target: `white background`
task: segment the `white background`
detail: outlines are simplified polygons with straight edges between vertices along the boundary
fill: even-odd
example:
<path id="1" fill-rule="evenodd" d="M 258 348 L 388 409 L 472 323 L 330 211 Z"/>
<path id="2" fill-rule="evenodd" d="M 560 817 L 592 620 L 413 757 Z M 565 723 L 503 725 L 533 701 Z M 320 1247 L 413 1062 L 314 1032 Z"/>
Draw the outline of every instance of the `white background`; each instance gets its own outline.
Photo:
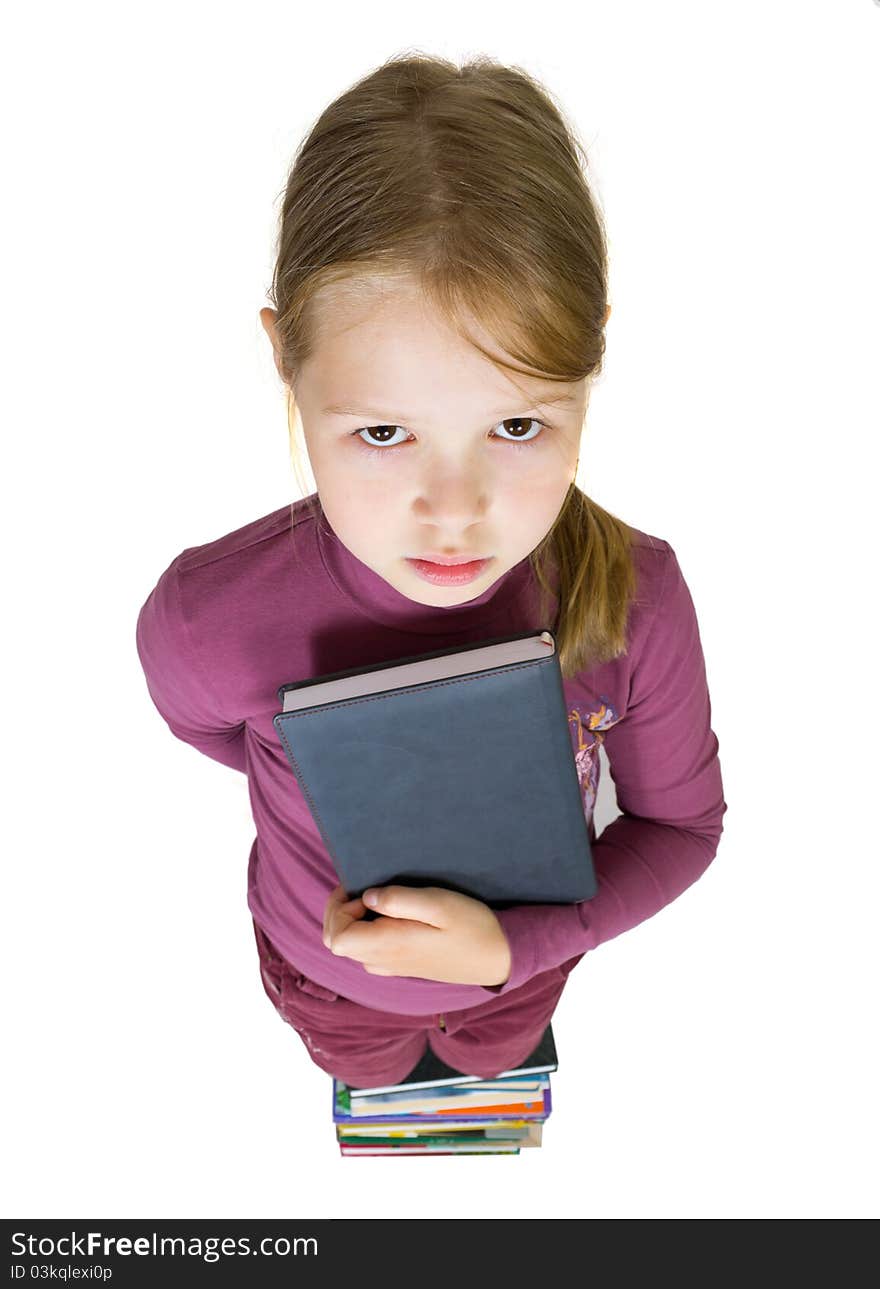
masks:
<path id="1" fill-rule="evenodd" d="M 2 814 L 5 1144 L 3 1215 L 137 1217 L 876 1218 L 877 824 L 876 446 L 878 430 L 878 142 L 880 7 L 869 0 L 504 5 L 316 7 L 286 3 L 19 6 L 6 22 L 0 94 L 3 98 L 3 700 L 6 804 Z M 300 496 L 288 453 L 285 400 L 258 317 L 270 281 L 279 199 L 296 146 L 326 103 L 383 60 L 409 48 L 461 59 L 478 52 L 521 65 L 546 84 L 583 140 L 610 237 L 611 308 L 605 373 L 593 393 L 579 482 L 602 505 L 674 546 L 698 611 L 728 807 L 719 854 L 702 879 L 657 917 L 583 958 L 553 1017 L 560 1060 L 543 1147 L 514 1157 L 350 1160 L 339 1155 L 331 1120 L 330 1082 L 263 994 L 245 893 L 252 823 L 245 779 L 173 738 L 150 702 L 135 648 L 135 616 L 162 570 L 182 548 L 208 542 Z M 617 813 L 606 772 L 597 827 Z"/>

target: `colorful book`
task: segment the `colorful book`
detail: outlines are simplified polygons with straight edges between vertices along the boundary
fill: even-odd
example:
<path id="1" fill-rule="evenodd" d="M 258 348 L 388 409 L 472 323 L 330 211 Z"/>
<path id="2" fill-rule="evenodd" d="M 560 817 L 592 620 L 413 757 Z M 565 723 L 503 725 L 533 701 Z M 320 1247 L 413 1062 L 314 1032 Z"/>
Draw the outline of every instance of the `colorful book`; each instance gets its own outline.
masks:
<path id="1" fill-rule="evenodd" d="M 475 1107 L 472 1113 L 451 1109 L 446 1113 L 433 1111 L 421 1114 L 413 1113 L 394 1115 L 383 1114 L 361 1117 L 353 1114 L 346 1084 L 333 1078 L 333 1123 L 350 1123 L 359 1121 L 380 1123 L 441 1122 L 458 1114 L 462 1123 L 485 1122 L 493 1123 L 507 1119 L 547 1119 L 552 1111 L 551 1086 L 544 1088 L 542 1098 L 531 1103 L 496 1106 L 491 1105 Z"/>
<path id="2" fill-rule="evenodd" d="M 454 1133 L 412 1133 L 401 1139 L 396 1132 L 389 1132 L 386 1137 L 381 1138 L 376 1135 L 339 1135 L 339 1139 L 349 1145 L 374 1145 L 379 1144 L 392 1148 L 399 1146 L 412 1146 L 424 1143 L 439 1147 L 453 1147 L 459 1150 L 463 1145 L 484 1144 L 496 1144 L 500 1141 L 528 1148 L 540 1146 L 543 1125 L 539 1123 L 518 1131 L 512 1130 L 506 1136 L 502 1130 L 477 1129 Z"/>
<path id="3" fill-rule="evenodd" d="M 543 1089 L 524 1089 L 508 1093 L 496 1088 L 487 1087 L 474 1094 L 468 1090 L 442 1089 L 440 1095 L 423 1100 L 419 1099 L 398 1100 L 396 1095 L 381 1095 L 376 1098 L 366 1098 L 352 1105 L 352 1117 L 360 1118 L 414 1114 L 422 1115 L 435 1114 L 450 1117 L 458 1117 L 479 1112 L 485 1115 L 503 1111 L 509 1113 L 539 1111 L 543 1104 Z"/>
<path id="4" fill-rule="evenodd" d="M 421 1139 L 440 1133 L 447 1137 L 480 1139 L 498 1137 L 506 1140 L 518 1137 L 527 1137 L 532 1128 L 541 1126 L 539 1122 L 520 1120 L 507 1120 L 502 1127 L 492 1123 L 475 1124 L 456 1121 L 445 1121 L 439 1125 L 434 1122 L 419 1124 L 409 1124 L 403 1127 L 396 1126 L 394 1120 L 387 1120 L 379 1124 L 358 1122 L 349 1124 L 336 1124 L 338 1138 L 356 1137 L 364 1140 L 385 1137 L 389 1139 Z"/>

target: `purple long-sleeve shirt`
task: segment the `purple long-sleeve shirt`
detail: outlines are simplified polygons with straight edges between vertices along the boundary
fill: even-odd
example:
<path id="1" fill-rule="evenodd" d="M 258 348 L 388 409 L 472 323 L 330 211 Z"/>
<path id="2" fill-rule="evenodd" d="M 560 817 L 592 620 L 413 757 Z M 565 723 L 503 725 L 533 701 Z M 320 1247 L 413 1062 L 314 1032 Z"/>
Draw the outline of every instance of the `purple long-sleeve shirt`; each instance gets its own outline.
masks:
<path id="1" fill-rule="evenodd" d="M 151 699 L 175 736 L 247 776 L 256 834 L 249 856 L 247 898 L 250 913 L 283 955 L 317 984 L 362 1004 L 395 1013 L 427 1015 L 474 1006 L 638 925 L 678 896 L 700 876 L 717 852 L 726 806 L 696 614 L 674 551 L 667 542 L 636 530 L 637 587 L 625 655 L 564 681 L 569 727 L 598 881 L 594 899 L 571 905 L 520 905 L 496 912 L 511 947 L 511 972 L 503 986 L 486 986 L 369 974 L 361 963 L 326 949 L 322 940 L 324 908 L 338 877 L 273 726 L 280 684 L 547 626 L 554 618 L 538 618 L 539 590 L 527 557 L 466 605 L 430 607 L 408 599 L 356 558 L 337 538 L 313 493 L 319 516 L 316 522 L 304 501 L 287 505 L 212 542 L 183 550 L 165 570 L 139 613 L 135 638 Z M 593 818 L 603 743 L 622 812 L 597 838 Z"/>

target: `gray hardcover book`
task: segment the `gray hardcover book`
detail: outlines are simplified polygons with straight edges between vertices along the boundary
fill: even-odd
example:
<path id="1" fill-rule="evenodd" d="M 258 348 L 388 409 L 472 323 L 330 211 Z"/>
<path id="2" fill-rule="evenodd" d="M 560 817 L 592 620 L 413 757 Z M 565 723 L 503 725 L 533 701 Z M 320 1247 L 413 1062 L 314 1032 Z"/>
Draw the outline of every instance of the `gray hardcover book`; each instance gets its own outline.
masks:
<path id="1" fill-rule="evenodd" d="M 590 898 L 597 892 L 589 838 L 569 731 L 565 698 L 553 631 L 532 631 L 282 685 L 277 692 L 283 710 L 273 718 L 280 741 L 349 898 L 374 885 L 442 886 L 469 895 L 496 909 L 524 903 L 576 903 Z"/>

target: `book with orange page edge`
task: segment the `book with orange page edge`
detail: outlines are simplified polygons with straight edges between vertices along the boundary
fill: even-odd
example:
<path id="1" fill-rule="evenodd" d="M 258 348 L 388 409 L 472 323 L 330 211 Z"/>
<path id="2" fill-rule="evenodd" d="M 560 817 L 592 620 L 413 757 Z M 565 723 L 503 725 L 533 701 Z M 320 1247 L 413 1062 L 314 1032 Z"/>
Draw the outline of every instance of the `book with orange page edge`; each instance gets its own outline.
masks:
<path id="1" fill-rule="evenodd" d="M 597 888 L 554 633 L 549 629 L 518 633 L 288 683 L 277 690 L 282 709 L 272 720 L 288 761 L 349 899 L 373 885 L 441 886 L 474 897 L 496 910 L 523 903 L 566 904 L 591 899 Z"/>
<path id="2" fill-rule="evenodd" d="M 419 1123 L 423 1124 L 452 1122 L 494 1126 L 509 1121 L 545 1121 L 552 1113 L 552 1095 L 549 1083 L 540 1093 L 517 1103 L 475 1106 L 470 1111 L 463 1107 L 456 1108 L 451 1096 L 449 1109 L 418 1113 L 396 1114 L 392 1109 L 373 1115 L 355 1115 L 351 1113 L 350 1099 L 345 1083 L 333 1077 L 332 1084 L 333 1109 L 332 1116 L 334 1124 L 388 1124 L 390 1120 L 395 1124 Z"/>

